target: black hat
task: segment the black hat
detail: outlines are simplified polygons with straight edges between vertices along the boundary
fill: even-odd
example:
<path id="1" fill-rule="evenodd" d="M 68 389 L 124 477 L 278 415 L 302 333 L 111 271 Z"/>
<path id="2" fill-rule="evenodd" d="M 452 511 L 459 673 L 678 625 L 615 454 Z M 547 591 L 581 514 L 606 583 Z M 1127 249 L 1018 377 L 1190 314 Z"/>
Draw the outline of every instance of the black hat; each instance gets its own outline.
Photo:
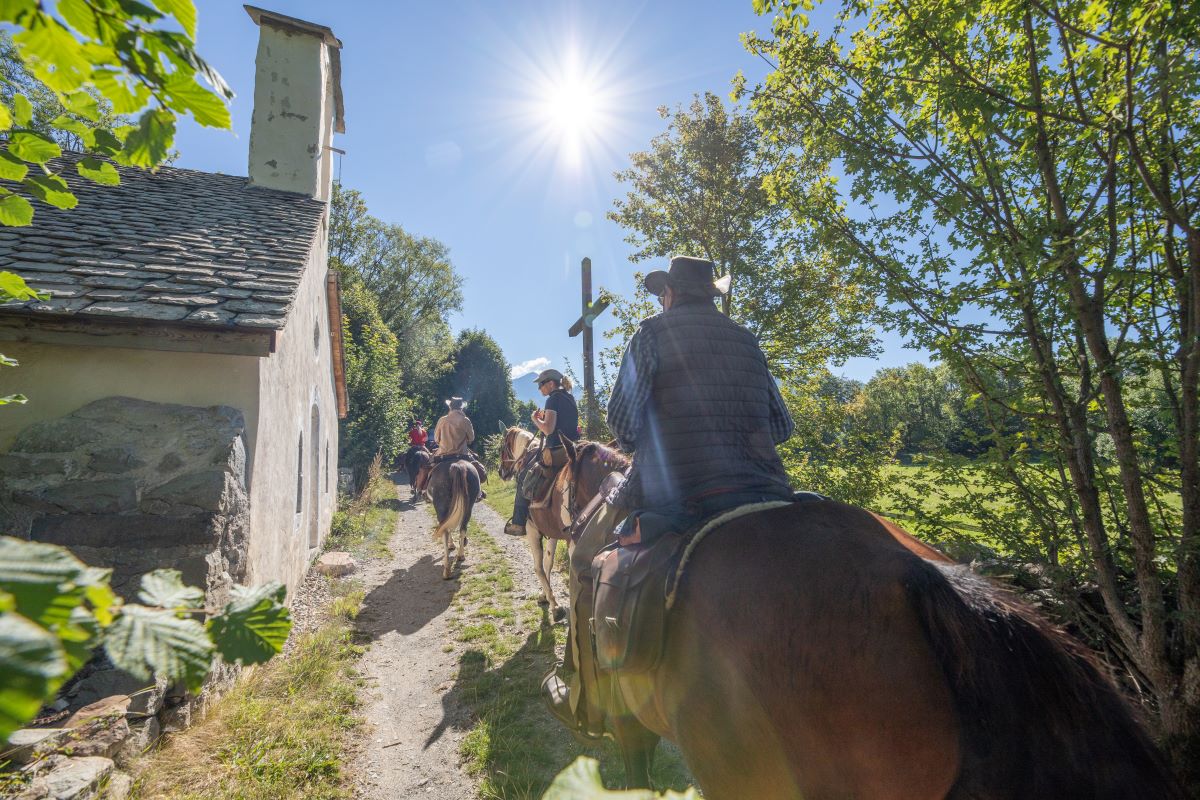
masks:
<path id="1" fill-rule="evenodd" d="M 715 265 L 708 260 L 684 256 L 676 256 L 671 259 L 668 271 L 656 270 L 647 274 L 644 280 L 644 286 L 652 294 L 658 296 L 663 294 L 668 285 L 677 290 L 684 291 L 689 290 L 708 294 L 714 297 L 726 294 L 730 286 L 730 276 L 726 275 L 719 279 L 715 279 Z"/>

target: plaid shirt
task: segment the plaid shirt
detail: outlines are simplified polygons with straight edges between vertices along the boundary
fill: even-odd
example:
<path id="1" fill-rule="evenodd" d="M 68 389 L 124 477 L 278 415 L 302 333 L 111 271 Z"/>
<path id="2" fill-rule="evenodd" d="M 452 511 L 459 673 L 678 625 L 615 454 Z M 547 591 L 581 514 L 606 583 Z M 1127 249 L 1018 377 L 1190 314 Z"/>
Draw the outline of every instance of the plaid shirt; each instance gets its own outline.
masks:
<path id="1" fill-rule="evenodd" d="M 615 385 L 609 399 L 607 421 L 622 450 L 629 452 L 636 450 L 638 437 L 645 423 L 646 406 L 651 394 L 654 377 L 658 366 L 658 354 L 653 332 L 643 325 L 632 337 L 624 354 Z M 795 426 L 776 384 L 771 380 L 770 412 L 769 423 L 772 439 L 776 445 L 784 442 L 792 435 Z"/>

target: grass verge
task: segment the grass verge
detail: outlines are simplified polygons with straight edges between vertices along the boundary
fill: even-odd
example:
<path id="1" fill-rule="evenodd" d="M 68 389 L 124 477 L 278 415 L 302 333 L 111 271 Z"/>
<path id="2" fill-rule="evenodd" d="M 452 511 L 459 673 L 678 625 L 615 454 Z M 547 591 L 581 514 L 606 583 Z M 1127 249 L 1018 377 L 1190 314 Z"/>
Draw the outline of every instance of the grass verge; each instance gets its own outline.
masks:
<path id="1" fill-rule="evenodd" d="M 480 779 L 480 796 L 489 800 L 528 800 L 540 797 L 558 772 L 584 752 L 600 759 L 607 786 L 622 786 L 624 778 L 620 755 L 611 743 L 600 749 L 581 748 L 543 706 L 540 696 L 541 678 L 553 665 L 565 639 L 565 627 L 551 625 L 545 610 L 535 600 L 522 598 L 502 550 L 480 526 L 470 524 L 469 562 L 463 568 L 450 619 L 451 647 L 458 655 L 458 675 L 452 690 L 473 715 L 460 749 L 467 771 Z M 685 789 L 690 783 L 686 770 L 674 749 L 660 748 L 653 777 L 657 788 Z"/>
<path id="2" fill-rule="evenodd" d="M 300 639 L 289 655 L 247 671 L 232 688 L 211 705 L 204 721 L 175 736 L 140 763 L 131 797 L 200 800 L 224 798 L 321 800 L 350 797 L 342 767 L 350 746 L 350 734 L 359 724 L 356 693 L 358 682 L 353 665 L 363 650 L 351 642 L 351 622 L 362 600 L 362 591 L 345 581 L 332 587 L 336 609 L 325 624 Z"/>
<path id="3" fill-rule="evenodd" d="M 352 746 L 351 735 L 361 723 L 357 697 L 360 681 L 354 666 L 364 649 L 353 643 L 353 622 L 365 598 L 362 586 L 355 580 L 329 580 L 329 602 L 320 611 L 322 622 L 290 643 L 286 654 L 258 667 L 245 670 L 234 685 L 210 705 L 203 721 L 169 739 L 135 766 L 136 780 L 130 797 L 136 800 L 215 800 L 235 797 L 246 800 L 333 800 L 352 796 L 344 768 Z M 335 525 L 325 547 L 348 550 L 360 557 L 390 556 L 387 543 L 395 529 L 399 506 L 394 485 L 375 463 L 364 491 L 344 504 L 335 517 Z"/>

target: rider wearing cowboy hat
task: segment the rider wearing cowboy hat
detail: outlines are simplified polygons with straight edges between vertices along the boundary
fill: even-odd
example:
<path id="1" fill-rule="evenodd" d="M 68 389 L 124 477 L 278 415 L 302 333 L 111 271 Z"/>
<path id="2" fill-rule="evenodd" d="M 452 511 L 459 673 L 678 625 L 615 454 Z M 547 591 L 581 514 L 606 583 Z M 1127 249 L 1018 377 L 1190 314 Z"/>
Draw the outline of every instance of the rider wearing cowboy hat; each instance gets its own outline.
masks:
<path id="1" fill-rule="evenodd" d="M 532 418 L 534 424 L 546 437 L 544 446 L 551 456 L 553 466 L 560 466 L 565 460 L 565 451 L 562 444 L 562 437 L 576 442 L 580 437 L 578 408 L 574 397 L 570 392 L 572 382 L 556 369 L 545 369 L 535 379 L 541 394 L 546 397 L 545 408 L 535 411 Z M 513 518 L 503 529 L 507 535 L 524 536 L 531 501 L 519 490 L 515 496 Z"/>
<path id="2" fill-rule="evenodd" d="M 729 278 L 714 279 L 714 263 L 698 258 L 674 257 L 668 271 L 652 271 L 643 283 L 662 303 L 663 312 L 643 321 L 626 348 L 608 407 L 607 421 L 622 449 L 635 455 L 628 479 L 581 533 L 572 556 L 571 605 L 571 657 L 589 658 L 588 642 L 575 617 L 580 595 L 591 588 L 575 576 L 588 569 L 621 515 L 629 512 L 618 537 L 622 545 L 648 543 L 667 531 L 687 531 L 702 519 L 740 504 L 792 498 L 793 493 L 776 447 L 792 435 L 794 425 L 753 333 L 722 314 L 712 302 L 729 290 Z M 594 737 L 603 730 L 602 714 L 595 689 L 585 683 L 590 670 L 561 668 L 543 683 L 552 711 L 571 727 Z"/>
<path id="3" fill-rule="evenodd" d="M 449 412 L 439 419 L 435 426 L 434 437 L 439 446 L 438 452 L 434 459 L 435 464 L 458 458 L 467 458 L 479 472 L 481 484 L 485 479 L 485 470 L 474 452 L 467 446 L 474 441 L 475 434 L 472 422 L 465 414 L 466 401 L 460 397 L 451 397 L 445 401 Z M 480 488 L 480 499 L 486 497 L 486 492 Z"/>

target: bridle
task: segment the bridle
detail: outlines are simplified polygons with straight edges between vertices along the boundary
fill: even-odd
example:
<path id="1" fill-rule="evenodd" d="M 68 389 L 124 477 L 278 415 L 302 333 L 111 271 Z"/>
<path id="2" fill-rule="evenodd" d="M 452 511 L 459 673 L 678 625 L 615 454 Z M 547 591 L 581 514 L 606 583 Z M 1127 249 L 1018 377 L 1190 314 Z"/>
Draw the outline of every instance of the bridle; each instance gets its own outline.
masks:
<path id="1" fill-rule="evenodd" d="M 526 443 L 520 454 L 515 453 L 515 444 L 517 440 L 525 440 L 520 434 L 524 432 L 519 428 L 514 428 L 507 433 L 502 443 L 500 455 L 499 476 L 504 480 L 510 480 L 515 474 L 518 463 L 528 451 L 532 438 Z"/>

